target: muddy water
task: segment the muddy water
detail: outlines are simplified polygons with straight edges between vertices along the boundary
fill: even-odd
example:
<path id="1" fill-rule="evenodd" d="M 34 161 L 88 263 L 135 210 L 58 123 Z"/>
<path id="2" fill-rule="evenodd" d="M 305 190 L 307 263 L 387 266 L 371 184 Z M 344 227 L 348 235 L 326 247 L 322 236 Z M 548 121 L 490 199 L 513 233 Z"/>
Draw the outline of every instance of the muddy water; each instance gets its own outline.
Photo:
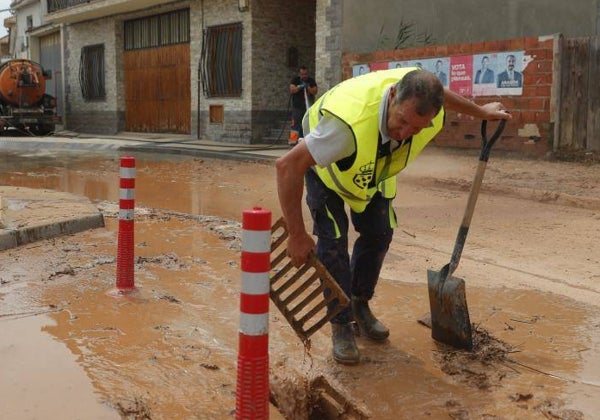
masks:
<path id="1" fill-rule="evenodd" d="M 36 390 L 24 373 L 35 374 L 35 382 L 58 392 L 38 403 L 57 415 L 45 418 L 74 418 L 58 400 L 76 399 L 90 418 L 218 418 L 231 418 L 235 404 L 235 389 L 239 291 L 239 220 L 242 210 L 257 205 L 277 209 L 271 166 L 263 164 L 244 164 L 195 159 L 138 160 L 137 206 L 166 209 L 196 215 L 218 215 L 216 219 L 187 217 L 168 212 L 138 209 L 136 223 L 136 284 L 140 293 L 119 299 L 106 294 L 114 286 L 116 222 L 114 209 L 118 194 L 118 158 L 67 159 L 48 165 L 45 160 L 4 173 L 0 179 L 5 184 L 58 189 L 85 195 L 99 202 L 106 216 L 107 228 L 7 251 L 0 256 L 2 269 L 0 295 L 3 350 L 12 345 L 36 347 L 36 354 L 2 352 L 2 372 L 8 360 L 32 360 L 46 353 L 61 373 L 21 366 L 14 376 L 23 381 L 20 395 L 3 374 L 0 379 L 0 388 L 12 396 L 15 418 L 29 418 L 33 405 L 26 395 Z M 468 283 L 468 300 L 472 320 L 484 331 L 508 346 L 509 352 L 470 355 L 435 344 L 430 337 L 430 330 L 416 321 L 428 311 L 427 287 L 403 273 L 425 274 L 422 261 L 430 258 L 431 250 L 422 245 L 404 253 L 394 247 L 372 306 L 393 332 L 388 343 L 374 344 L 358 338 L 363 362 L 351 368 L 331 362 L 328 326 L 313 336 L 311 350 L 307 353 L 275 307 L 271 308 L 270 342 L 272 374 L 300 383 L 298 378 L 324 375 L 349 401 L 357 404 L 374 419 L 419 418 L 595 418 L 600 406 L 600 323 L 597 308 L 560 294 L 518 287 L 482 287 L 482 282 Z M 469 269 L 468 260 L 464 272 L 468 280 L 482 275 Z M 443 224 L 447 215 L 436 215 L 436 223 Z M 477 239 L 479 253 L 487 245 Z M 557 220 L 560 210 L 547 217 Z M 271 418 L 282 417 L 273 408 Z M 527 273 L 528 267 L 512 267 Z M 11 313 L 33 316 L 4 316 Z"/>
<path id="2" fill-rule="evenodd" d="M 40 331 L 54 323 L 52 319 L 39 314 L 39 316 L 18 317 L 3 320 L 0 335 L 1 348 L 0 358 L 4 360 L 10 359 L 12 363 L 2 363 L 2 379 L 0 383 L 0 393 L 2 397 L 2 418 L 11 419 L 28 419 L 57 418 L 119 419 L 119 415 L 107 406 L 99 402 L 100 397 L 83 369 L 76 361 L 75 353 L 69 352 L 63 343 Z M 50 384 L 49 378 L 56 378 Z"/>
<path id="3" fill-rule="evenodd" d="M 207 159 L 172 156 L 166 158 L 154 157 L 150 161 L 148 155 L 136 154 L 136 205 L 178 211 L 193 214 L 216 215 L 226 219 L 239 220 L 244 209 L 260 206 L 276 210 L 278 206 L 274 181 L 274 167 L 263 163 L 241 164 L 236 161 L 216 161 Z M 8 154 L 3 160 L 7 163 L 7 169 L 0 174 L 1 184 L 37 188 L 44 188 L 65 191 L 86 196 L 93 200 L 108 200 L 117 201 L 119 196 L 119 157 L 115 155 L 107 160 L 106 155 L 98 154 L 96 158 L 86 158 L 74 153 L 58 156 L 39 154 L 24 158 Z M 230 200 L 233 191 L 236 199 Z"/>

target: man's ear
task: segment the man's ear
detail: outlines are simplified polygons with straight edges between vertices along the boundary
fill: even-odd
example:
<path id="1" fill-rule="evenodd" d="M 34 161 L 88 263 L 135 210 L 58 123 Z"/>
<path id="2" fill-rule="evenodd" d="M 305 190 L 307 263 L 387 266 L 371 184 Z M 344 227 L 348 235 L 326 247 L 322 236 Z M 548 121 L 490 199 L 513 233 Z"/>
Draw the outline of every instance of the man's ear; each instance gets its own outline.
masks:
<path id="1" fill-rule="evenodd" d="M 392 103 L 395 97 L 396 93 L 396 89 L 395 85 L 392 85 L 390 89 L 389 96 L 389 102 Z"/>

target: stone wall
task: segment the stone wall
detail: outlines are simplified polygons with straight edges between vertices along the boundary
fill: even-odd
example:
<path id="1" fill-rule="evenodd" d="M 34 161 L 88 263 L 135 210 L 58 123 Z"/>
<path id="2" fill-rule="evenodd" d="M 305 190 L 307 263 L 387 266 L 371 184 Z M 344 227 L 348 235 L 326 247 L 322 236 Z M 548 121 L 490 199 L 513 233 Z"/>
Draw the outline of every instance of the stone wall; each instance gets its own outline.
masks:
<path id="1" fill-rule="evenodd" d="M 322 93 L 339 83 L 342 72 L 342 35 L 343 21 L 342 10 L 343 12 L 342 0 L 317 0 L 316 29 L 316 57 L 317 67 L 316 76 Z"/>
<path id="2" fill-rule="evenodd" d="M 118 96 L 122 94 L 122 89 L 117 83 L 116 73 L 120 70 L 116 57 L 116 47 L 117 43 L 115 25 L 115 20 L 111 18 L 104 18 L 79 24 L 69 25 L 66 38 L 67 47 L 65 48 L 66 72 L 65 78 L 66 94 L 66 128 L 73 131 L 80 132 L 113 134 L 123 129 L 123 114 L 117 106 Z M 102 99 L 89 101 L 83 98 L 79 80 L 79 75 L 81 51 L 85 46 L 102 44 L 104 48 L 105 82 L 106 98 Z M 103 34 L 102 39 L 97 34 Z"/>
<path id="3" fill-rule="evenodd" d="M 289 116 L 289 81 L 297 72 L 299 65 L 306 65 L 314 76 L 316 71 L 315 54 L 316 42 L 315 38 L 316 0 L 310 0 L 297 4 L 267 0 L 252 0 L 249 11 L 239 11 L 237 0 L 211 0 L 202 2 L 188 1 L 174 2 L 132 13 L 122 14 L 65 26 L 66 92 L 65 128 L 73 131 L 94 133 L 113 134 L 125 128 L 125 110 L 123 56 L 123 21 L 188 7 L 190 11 L 191 136 L 217 141 L 247 143 L 260 142 L 275 128 L 282 128 Z M 204 30 L 208 27 L 238 22 L 243 24 L 242 47 L 242 94 L 238 97 L 209 98 L 205 94 L 199 77 Z M 89 101 L 83 99 L 79 83 L 80 54 L 83 47 L 103 43 L 105 50 L 105 75 L 106 99 Z M 209 111 L 211 106 L 220 106 L 223 110 L 223 122 L 210 122 Z M 291 46 L 298 50 L 298 63 L 290 63 L 287 52 Z M 339 79 L 341 69 L 339 49 L 334 79 Z M 336 61 L 328 57 L 327 72 L 334 68 L 331 63 Z"/>

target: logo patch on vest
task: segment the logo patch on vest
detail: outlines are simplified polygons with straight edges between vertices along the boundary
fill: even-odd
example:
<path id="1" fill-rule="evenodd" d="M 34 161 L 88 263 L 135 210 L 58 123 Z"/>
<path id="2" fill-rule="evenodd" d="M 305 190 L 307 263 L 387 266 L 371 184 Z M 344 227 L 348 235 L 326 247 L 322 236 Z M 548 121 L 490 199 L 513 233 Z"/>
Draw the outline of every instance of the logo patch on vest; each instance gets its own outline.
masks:
<path id="1" fill-rule="evenodd" d="M 371 162 L 367 164 L 360 167 L 360 173 L 354 175 L 353 179 L 353 183 L 357 186 L 362 189 L 366 189 L 373 178 L 374 172 L 374 164 L 375 163 Z"/>

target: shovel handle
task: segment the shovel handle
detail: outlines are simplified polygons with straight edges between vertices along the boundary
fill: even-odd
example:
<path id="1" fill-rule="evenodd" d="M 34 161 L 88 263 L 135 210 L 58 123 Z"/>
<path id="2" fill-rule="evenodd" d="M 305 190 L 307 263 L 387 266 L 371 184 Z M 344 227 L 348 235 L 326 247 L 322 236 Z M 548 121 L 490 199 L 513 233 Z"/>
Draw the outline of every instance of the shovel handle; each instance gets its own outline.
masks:
<path id="1" fill-rule="evenodd" d="M 483 161 L 488 161 L 490 153 L 493 146 L 496 141 L 500 136 L 503 131 L 506 124 L 506 119 L 501 119 L 495 131 L 489 139 L 487 139 L 487 120 L 483 120 L 481 126 L 482 148 L 481 147 L 480 160 Z"/>
<path id="2" fill-rule="evenodd" d="M 307 112 L 310 107 L 311 106 L 309 101 L 307 91 L 308 87 L 306 87 L 303 89 L 304 93 L 305 105 Z"/>
<path id="3" fill-rule="evenodd" d="M 447 277 L 450 277 L 458 266 L 464 246 L 474 211 L 475 205 L 478 197 L 484 174 L 492 147 L 503 131 L 507 120 L 501 120 L 495 131 L 489 139 L 487 137 L 487 120 L 483 120 L 481 126 L 482 144 L 482 148 L 476 173 L 469 195 L 466 209 L 460 226 L 449 266 Z"/>

